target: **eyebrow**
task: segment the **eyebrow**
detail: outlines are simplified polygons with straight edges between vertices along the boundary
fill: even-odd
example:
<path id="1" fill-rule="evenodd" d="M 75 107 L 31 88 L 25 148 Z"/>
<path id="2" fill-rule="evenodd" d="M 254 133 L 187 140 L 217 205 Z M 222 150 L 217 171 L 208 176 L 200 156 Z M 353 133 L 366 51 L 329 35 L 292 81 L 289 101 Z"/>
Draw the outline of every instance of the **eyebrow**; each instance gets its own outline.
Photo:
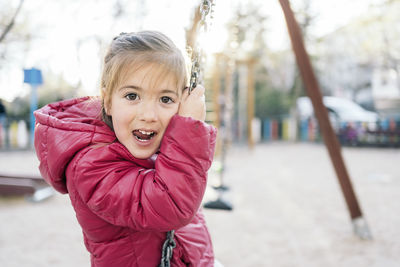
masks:
<path id="1" fill-rule="evenodd" d="M 118 91 L 121 91 L 125 89 L 133 89 L 141 91 L 143 90 L 141 87 L 133 85 L 127 85 L 125 86 L 124 86 L 118 89 Z"/>
<path id="2" fill-rule="evenodd" d="M 175 91 L 169 89 L 165 89 L 160 92 L 162 93 L 170 93 L 175 95 L 178 96 L 178 93 Z"/>
<path id="3" fill-rule="evenodd" d="M 143 88 L 139 87 L 140 86 L 131 85 L 127 85 L 125 86 L 124 86 L 118 89 L 118 91 L 121 91 L 125 89 L 134 89 L 139 91 L 143 91 Z M 176 91 L 168 89 L 164 89 L 160 91 L 162 92 L 160 93 L 170 93 L 175 95 L 178 96 L 178 93 Z"/>

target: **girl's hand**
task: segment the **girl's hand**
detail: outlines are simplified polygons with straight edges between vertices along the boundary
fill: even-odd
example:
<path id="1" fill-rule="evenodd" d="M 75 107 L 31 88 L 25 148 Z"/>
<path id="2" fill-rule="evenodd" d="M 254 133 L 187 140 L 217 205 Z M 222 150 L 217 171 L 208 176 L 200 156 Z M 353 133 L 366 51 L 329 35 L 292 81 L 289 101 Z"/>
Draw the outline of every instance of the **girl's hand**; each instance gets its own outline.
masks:
<path id="1" fill-rule="evenodd" d="M 189 95 L 188 89 L 184 89 L 182 96 L 178 112 L 178 116 L 179 115 L 186 117 L 191 117 L 198 120 L 204 121 L 205 119 L 206 114 L 205 97 L 205 89 L 201 85 L 197 85 L 197 87 L 193 89 Z"/>

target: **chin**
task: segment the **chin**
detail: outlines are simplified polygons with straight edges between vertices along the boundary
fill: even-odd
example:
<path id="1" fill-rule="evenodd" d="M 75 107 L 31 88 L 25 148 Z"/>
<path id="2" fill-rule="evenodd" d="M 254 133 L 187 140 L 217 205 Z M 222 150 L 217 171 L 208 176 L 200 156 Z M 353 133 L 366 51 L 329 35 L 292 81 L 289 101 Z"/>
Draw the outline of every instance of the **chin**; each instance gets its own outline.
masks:
<path id="1" fill-rule="evenodd" d="M 152 157 L 157 151 L 158 150 L 154 151 L 142 151 L 139 153 L 138 154 L 138 149 L 128 149 L 129 151 L 135 158 L 140 159 L 147 159 Z"/>
<path id="2" fill-rule="evenodd" d="M 148 159 L 152 157 L 155 153 L 159 151 L 160 143 L 156 141 L 152 145 L 148 146 L 142 146 L 135 143 L 136 142 L 131 142 L 122 143 L 133 156 L 138 159 Z"/>
<path id="3" fill-rule="evenodd" d="M 132 153 L 131 151 L 131 153 L 135 158 L 140 159 L 146 159 L 150 158 L 153 154 L 154 153 L 149 154 L 151 153 L 138 153 L 140 154 L 136 153 Z"/>

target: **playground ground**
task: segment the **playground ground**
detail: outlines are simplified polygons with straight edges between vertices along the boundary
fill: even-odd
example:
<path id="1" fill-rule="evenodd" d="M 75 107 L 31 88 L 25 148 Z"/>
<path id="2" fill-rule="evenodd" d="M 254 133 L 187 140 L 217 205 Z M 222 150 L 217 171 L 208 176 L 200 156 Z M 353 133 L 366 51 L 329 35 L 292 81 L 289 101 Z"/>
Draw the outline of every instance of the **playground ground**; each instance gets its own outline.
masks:
<path id="1" fill-rule="evenodd" d="M 251 152 L 244 146 L 232 146 L 228 151 L 224 181 L 230 190 L 222 196 L 234 206 L 234 211 L 204 210 L 213 241 L 216 256 L 225 266 L 252 267 L 266 266 L 283 267 L 400 267 L 400 169 L 398 165 L 400 158 L 400 149 L 380 148 L 344 148 L 343 153 L 346 164 L 362 209 L 373 236 L 373 240 L 361 240 L 354 235 L 346 207 L 325 147 L 319 144 L 277 142 L 257 145 Z M 57 194 L 47 200 L 37 203 L 28 202 L 23 198 L 0 198 L 0 262 L 2 267 L 90 266 L 89 257 L 84 248 L 80 229 L 76 221 L 67 196 Z M 33 151 L 18 151 L 10 152 L 0 151 L 0 169 L 22 173 L 37 173 L 37 162 Z M 212 200 L 217 196 L 211 188 L 206 194 L 205 201 Z M 210 182 L 215 182 L 218 174 L 210 171 Z"/>

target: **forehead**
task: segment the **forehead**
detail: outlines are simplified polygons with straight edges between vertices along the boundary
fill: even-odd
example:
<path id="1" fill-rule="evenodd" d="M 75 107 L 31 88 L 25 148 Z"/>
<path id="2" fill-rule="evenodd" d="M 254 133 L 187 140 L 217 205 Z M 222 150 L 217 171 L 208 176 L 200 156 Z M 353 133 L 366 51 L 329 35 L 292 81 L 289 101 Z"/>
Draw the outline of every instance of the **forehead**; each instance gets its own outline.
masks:
<path id="1" fill-rule="evenodd" d="M 155 89 L 153 88 L 168 89 L 178 91 L 178 80 L 174 72 L 169 69 L 165 66 L 160 64 L 154 63 L 141 63 L 143 64 L 128 65 L 122 68 L 120 73 L 119 82 L 119 87 L 129 84 L 139 86 L 144 88 L 148 88 Z"/>

